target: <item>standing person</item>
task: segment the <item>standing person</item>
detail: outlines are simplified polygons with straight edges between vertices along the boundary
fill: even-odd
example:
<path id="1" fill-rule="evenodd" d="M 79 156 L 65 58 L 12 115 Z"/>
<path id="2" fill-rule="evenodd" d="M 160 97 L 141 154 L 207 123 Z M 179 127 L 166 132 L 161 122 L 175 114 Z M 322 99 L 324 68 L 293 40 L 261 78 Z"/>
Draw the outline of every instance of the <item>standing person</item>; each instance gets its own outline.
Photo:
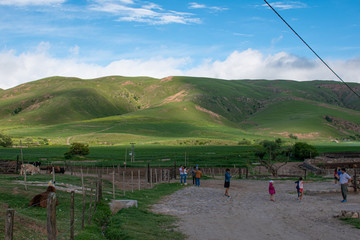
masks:
<path id="1" fill-rule="evenodd" d="M 226 169 L 225 176 L 225 184 L 224 182 L 225 193 L 224 195 L 228 197 L 230 197 L 229 193 L 230 181 L 230 180 L 232 176 L 230 172 L 230 169 Z"/>
<path id="2" fill-rule="evenodd" d="M 346 173 L 346 169 L 344 168 L 341 169 L 342 175 L 341 173 L 339 181 L 341 185 L 341 189 L 343 200 L 340 202 L 345 203 L 347 202 L 348 183 L 350 180 L 351 182 L 351 176 L 350 176 Z"/>
<path id="3" fill-rule="evenodd" d="M 196 167 L 193 167 L 192 171 L 191 172 L 193 181 L 193 185 L 195 185 L 196 175 Z"/>
<path id="4" fill-rule="evenodd" d="M 200 179 L 202 175 L 202 172 L 200 168 L 197 168 L 199 169 L 195 172 L 196 174 L 195 179 L 196 177 L 195 181 L 195 185 L 199 187 L 200 187 Z"/>
<path id="5" fill-rule="evenodd" d="M 181 165 L 179 169 L 179 171 L 181 182 L 181 186 L 183 184 L 184 176 L 184 167 Z"/>
<path id="6" fill-rule="evenodd" d="M 298 199 L 297 197 L 298 201 L 300 197 L 300 191 L 299 184 L 300 180 L 299 180 L 295 182 L 297 191 Z"/>
<path id="7" fill-rule="evenodd" d="M 273 180 L 270 180 L 269 183 L 269 187 L 270 201 L 275 201 L 275 189 L 273 184 Z"/>
<path id="8" fill-rule="evenodd" d="M 335 178 L 334 183 L 337 184 L 339 177 L 338 172 L 338 168 L 335 168 L 334 173 L 334 180 Z"/>
<path id="9" fill-rule="evenodd" d="M 187 177 L 187 169 L 185 165 L 183 172 L 184 174 L 184 185 L 187 185 L 187 181 L 186 183 Z"/>
<path id="10" fill-rule="evenodd" d="M 298 200 L 300 200 L 301 201 L 303 197 L 303 193 L 304 189 L 303 191 L 304 185 L 302 184 L 311 182 L 313 181 L 303 181 L 303 179 L 301 176 L 297 182 L 296 182 L 298 185 L 299 190 L 298 191 Z"/>

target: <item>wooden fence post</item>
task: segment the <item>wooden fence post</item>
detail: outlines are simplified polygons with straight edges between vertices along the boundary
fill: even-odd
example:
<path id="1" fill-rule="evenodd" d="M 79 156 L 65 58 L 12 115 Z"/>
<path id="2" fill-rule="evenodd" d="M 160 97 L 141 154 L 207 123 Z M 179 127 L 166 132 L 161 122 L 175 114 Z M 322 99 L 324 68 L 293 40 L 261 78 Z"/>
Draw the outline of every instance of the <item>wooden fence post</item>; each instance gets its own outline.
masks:
<path id="1" fill-rule="evenodd" d="M 24 170 L 24 186 L 26 191 L 28 191 L 27 182 L 27 175 L 25 169 Z"/>
<path id="2" fill-rule="evenodd" d="M 133 171 L 131 171 L 131 189 L 133 193 L 134 191 L 133 179 L 134 173 L 133 175 Z"/>
<path id="3" fill-rule="evenodd" d="M 71 201 L 70 218 L 70 240 L 74 240 L 74 191 L 71 191 Z"/>
<path id="4" fill-rule="evenodd" d="M 47 201 L 47 230 L 48 240 L 56 240 L 56 235 L 57 231 L 56 226 L 56 194 L 52 192 L 50 193 L 49 193 Z"/>
<path id="5" fill-rule="evenodd" d="M 101 167 L 98 171 L 97 187 L 97 190 L 96 203 L 99 203 L 101 201 L 102 197 L 102 169 Z"/>
<path id="6" fill-rule="evenodd" d="M 53 166 L 52 168 L 53 182 L 54 184 L 55 182 L 56 179 L 55 178 L 55 170 Z"/>
<path id="7" fill-rule="evenodd" d="M 152 169 L 150 169 L 150 186 L 152 189 L 152 184 L 153 182 L 152 179 L 153 181 L 152 176 Z"/>
<path id="8" fill-rule="evenodd" d="M 123 195 L 125 196 L 126 193 L 125 188 L 125 171 L 123 171 Z"/>
<path id="9" fill-rule="evenodd" d="M 249 170 L 247 166 L 246 168 L 246 179 L 248 179 L 248 175 L 249 171 L 247 170 Z"/>
<path id="10" fill-rule="evenodd" d="M 82 217 L 82 221 L 81 230 L 85 229 L 84 228 L 85 222 L 85 215 L 86 199 L 86 195 L 84 183 L 84 180 L 83 171 L 81 167 L 81 178 L 82 190 L 83 200 Z"/>
<path id="11" fill-rule="evenodd" d="M 90 196 L 89 211 L 88 221 L 88 225 L 91 225 L 91 221 L 92 209 L 92 202 L 93 196 L 92 191 L 93 193 L 93 187 L 91 186 Z"/>
<path id="12" fill-rule="evenodd" d="M 159 182 L 158 181 L 158 172 L 156 167 L 155 169 L 155 183 Z"/>
<path id="13" fill-rule="evenodd" d="M 18 172 L 19 156 L 20 155 L 17 155 L 16 166 L 15 170 L 15 174 L 19 173 Z"/>
<path id="14" fill-rule="evenodd" d="M 139 168 L 138 173 L 138 190 L 141 190 L 141 178 L 140 173 L 141 173 Z"/>
<path id="15" fill-rule="evenodd" d="M 354 183 L 354 192 L 357 192 L 357 171 L 355 167 L 354 172 L 354 181 L 353 179 Z"/>
<path id="16" fill-rule="evenodd" d="M 174 161 L 174 179 L 176 180 L 177 169 L 176 165 L 176 161 Z"/>
<path id="17" fill-rule="evenodd" d="M 13 240 L 13 235 L 14 217 L 14 213 L 15 213 L 14 209 L 7 209 L 5 223 L 5 240 Z"/>
<path id="18" fill-rule="evenodd" d="M 170 183 L 170 169 L 167 170 L 168 183 Z"/>
<path id="19" fill-rule="evenodd" d="M 113 186 L 113 198 L 115 201 L 115 168 L 113 168 L 112 184 Z"/>
<path id="20" fill-rule="evenodd" d="M 146 175 L 147 183 L 150 183 L 150 166 L 149 162 L 147 166 Z"/>

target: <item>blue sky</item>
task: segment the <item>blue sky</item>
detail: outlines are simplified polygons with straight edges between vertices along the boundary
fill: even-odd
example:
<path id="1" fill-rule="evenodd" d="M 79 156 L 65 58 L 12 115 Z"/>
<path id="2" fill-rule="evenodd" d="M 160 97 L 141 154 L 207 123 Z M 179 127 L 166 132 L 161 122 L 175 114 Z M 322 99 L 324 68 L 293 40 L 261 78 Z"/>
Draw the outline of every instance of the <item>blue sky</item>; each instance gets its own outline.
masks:
<path id="1" fill-rule="evenodd" d="M 173 0 L 36 0 L 0 0 L 0 88 L 6 89 L 22 83 L 56 75 L 89 78 L 111 75 L 164 77 L 174 75 L 202 76 L 229 79 L 290 79 L 295 80 L 336 79 L 267 6 L 263 0 L 206 0 L 201 1 Z M 353 0 L 311 0 L 289 1 L 268 1 L 315 50 L 348 82 L 360 82 L 360 4 Z"/>

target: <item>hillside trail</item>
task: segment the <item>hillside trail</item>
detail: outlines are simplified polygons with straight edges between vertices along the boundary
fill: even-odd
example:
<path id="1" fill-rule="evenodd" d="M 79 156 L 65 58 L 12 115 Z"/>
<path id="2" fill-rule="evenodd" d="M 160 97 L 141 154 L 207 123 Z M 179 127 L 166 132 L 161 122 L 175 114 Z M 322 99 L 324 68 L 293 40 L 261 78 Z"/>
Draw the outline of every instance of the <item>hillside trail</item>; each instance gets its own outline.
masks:
<path id="1" fill-rule="evenodd" d="M 186 187 L 166 197 L 152 208 L 154 212 L 174 215 L 180 219 L 177 224 L 177 229 L 187 235 L 189 239 L 233 239 L 254 240 L 261 239 L 286 240 L 290 239 L 295 240 L 324 240 L 359 239 L 360 231 L 332 216 L 341 214 L 341 210 L 358 211 L 360 206 L 360 197 L 353 193 L 348 196 L 348 203 L 339 203 L 342 199 L 340 193 L 332 193 L 313 195 L 305 195 L 302 201 L 298 201 L 294 181 L 275 181 L 276 195 L 276 202 L 269 201 L 268 186 L 268 181 L 246 180 L 232 180 L 230 189 L 231 199 L 224 196 L 223 180 L 208 180 L 201 183 L 201 187 Z M 314 191 L 337 189 L 341 187 L 331 182 L 304 183 L 304 188 Z"/>

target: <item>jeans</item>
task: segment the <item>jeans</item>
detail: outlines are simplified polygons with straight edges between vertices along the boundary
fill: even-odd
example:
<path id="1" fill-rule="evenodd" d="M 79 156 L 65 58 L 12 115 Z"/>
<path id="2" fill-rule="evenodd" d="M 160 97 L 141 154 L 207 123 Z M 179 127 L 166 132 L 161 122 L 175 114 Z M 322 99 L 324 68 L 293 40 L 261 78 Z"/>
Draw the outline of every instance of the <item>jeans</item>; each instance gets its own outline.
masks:
<path id="1" fill-rule="evenodd" d="M 184 174 L 180 174 L 181 182 L 181 184 L 183 184 Z"/>
<path id="2" fill-rule="evenodd" d="M 195 185 L 195 179 L 196 179 L 194 175 L 193 177 L 193 185 Z"/>
<path id="3" fill-rule="evenodd" d="M 184 184 L 186 184 L 187 176 L 186 174 L 183 175 L 184 179 Z"/>
<path id="4" fill-rule="evenodd" d="M 347 184 L 341 184 L 341 190 L 343 198 L 343 200 L 347 200 L 348 186 Z"/>
<path id="5" fill-rule="evenodd" d="M 200 178 L 196 178 L 195 181 L 196 183 L 195 184 L 196 186 L 200 186 Z"/>

